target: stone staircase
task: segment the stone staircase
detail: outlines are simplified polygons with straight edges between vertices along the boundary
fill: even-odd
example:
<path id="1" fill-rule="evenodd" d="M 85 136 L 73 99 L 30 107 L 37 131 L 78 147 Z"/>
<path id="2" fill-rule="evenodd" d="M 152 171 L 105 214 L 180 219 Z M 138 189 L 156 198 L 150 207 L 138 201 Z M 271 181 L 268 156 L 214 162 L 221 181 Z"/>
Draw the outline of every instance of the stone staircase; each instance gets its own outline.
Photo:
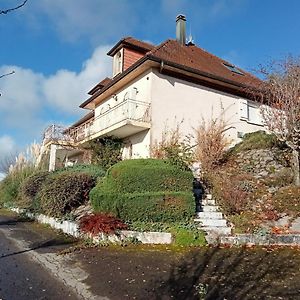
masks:
<path id="1" fill-rule="evenodd" d="M 232 228 L 228 225 L 226 220 L 223 215 L 219 210 L 219 208 L 216 204 L 215 200 L 213 199 L 212 199 L 211 195 L 207 195 L 207 198 L 202 200 L 202 202 L 203 212 L 198 213 L 194 220 L 195 222 L 199 224 L 199 229 L 205 231 L 209 234 L 220 236 L 223 235 L 230 235 L 232 230 Z"/>

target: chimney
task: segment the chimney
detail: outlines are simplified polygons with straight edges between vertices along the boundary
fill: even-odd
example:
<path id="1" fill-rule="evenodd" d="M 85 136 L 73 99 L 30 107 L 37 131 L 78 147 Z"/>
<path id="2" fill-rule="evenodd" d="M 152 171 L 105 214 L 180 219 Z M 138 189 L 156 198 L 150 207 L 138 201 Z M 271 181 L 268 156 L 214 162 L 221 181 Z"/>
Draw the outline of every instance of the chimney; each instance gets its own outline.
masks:
<path id="1" fill-rule="evenodd" d="M 176 39 L 180 44 L 185 45 L 186 43 L 186 17 L 183 15 L 178 15 L 176 18 Z"/>

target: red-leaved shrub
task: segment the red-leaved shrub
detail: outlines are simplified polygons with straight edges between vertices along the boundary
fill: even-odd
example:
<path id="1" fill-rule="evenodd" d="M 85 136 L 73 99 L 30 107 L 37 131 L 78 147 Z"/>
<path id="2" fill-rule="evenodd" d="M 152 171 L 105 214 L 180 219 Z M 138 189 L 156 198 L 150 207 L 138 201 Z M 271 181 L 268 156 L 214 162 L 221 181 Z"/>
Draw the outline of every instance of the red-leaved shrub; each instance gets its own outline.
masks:
<path id="1" fill-rule="evenodd" d="M 97 213 L 97 214 L 88 215 L 81 218 L 79 226 L 81 231 L 85 233 L 89 233 L 93 235 L 96 235 L 100 233 L 111 234 L 116 232 L 116 230 L 123 230 L 127 229 L 127 225 L 117 218 L 112 215 L 108 214 L 101 213 Z"/>

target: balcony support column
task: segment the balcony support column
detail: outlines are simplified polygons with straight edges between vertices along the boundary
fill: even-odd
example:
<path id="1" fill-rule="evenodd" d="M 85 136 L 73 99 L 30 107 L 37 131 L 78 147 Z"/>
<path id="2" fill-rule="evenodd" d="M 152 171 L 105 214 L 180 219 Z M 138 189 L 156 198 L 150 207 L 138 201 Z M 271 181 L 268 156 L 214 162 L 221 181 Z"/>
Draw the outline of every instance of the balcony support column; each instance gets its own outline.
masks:
<path id="1" fill-rule="evenodd" d="M 49 167 L 49 172 L 54 171 L 55 169 L 56 159 L 57 145 L 53 144 L 51 144 L 50 149 Z"/>

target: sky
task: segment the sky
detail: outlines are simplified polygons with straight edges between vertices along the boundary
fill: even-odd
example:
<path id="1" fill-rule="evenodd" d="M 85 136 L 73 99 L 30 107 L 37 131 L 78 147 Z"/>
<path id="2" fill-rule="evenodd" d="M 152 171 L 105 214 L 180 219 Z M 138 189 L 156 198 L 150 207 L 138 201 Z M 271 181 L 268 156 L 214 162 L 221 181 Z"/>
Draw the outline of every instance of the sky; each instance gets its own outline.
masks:
<path id="1" fill-rule="evenodd" d="M 253 71 L 261 65 L 288 55 L 300 56 L 300 0 L 294 0 L 129 0 L 28 0 L 24 7 L 7 14 L 0 14 L 0 76 L 15 71 L 13 75 L 0 78 L 0 160 L 4 157 L 18 152 L 34 141 L 39 142 L 46 127 L 52 124 L 69 125 L 88 112 L 77 107 L 88 98 L 87 92 L 98 82 L 112 74 L 112 59 L 106 55 L 107 51 L 123 37 L 131 36 L 154 44 L 158 44 L 169 38 L 175 38 L 175 19 L 179 13 L 187 16 L 187 35 L 191 34 L 196 45 L 249 71 Z M 0 0 L 0 11 L 20 4 L 25 0 Z"/>

